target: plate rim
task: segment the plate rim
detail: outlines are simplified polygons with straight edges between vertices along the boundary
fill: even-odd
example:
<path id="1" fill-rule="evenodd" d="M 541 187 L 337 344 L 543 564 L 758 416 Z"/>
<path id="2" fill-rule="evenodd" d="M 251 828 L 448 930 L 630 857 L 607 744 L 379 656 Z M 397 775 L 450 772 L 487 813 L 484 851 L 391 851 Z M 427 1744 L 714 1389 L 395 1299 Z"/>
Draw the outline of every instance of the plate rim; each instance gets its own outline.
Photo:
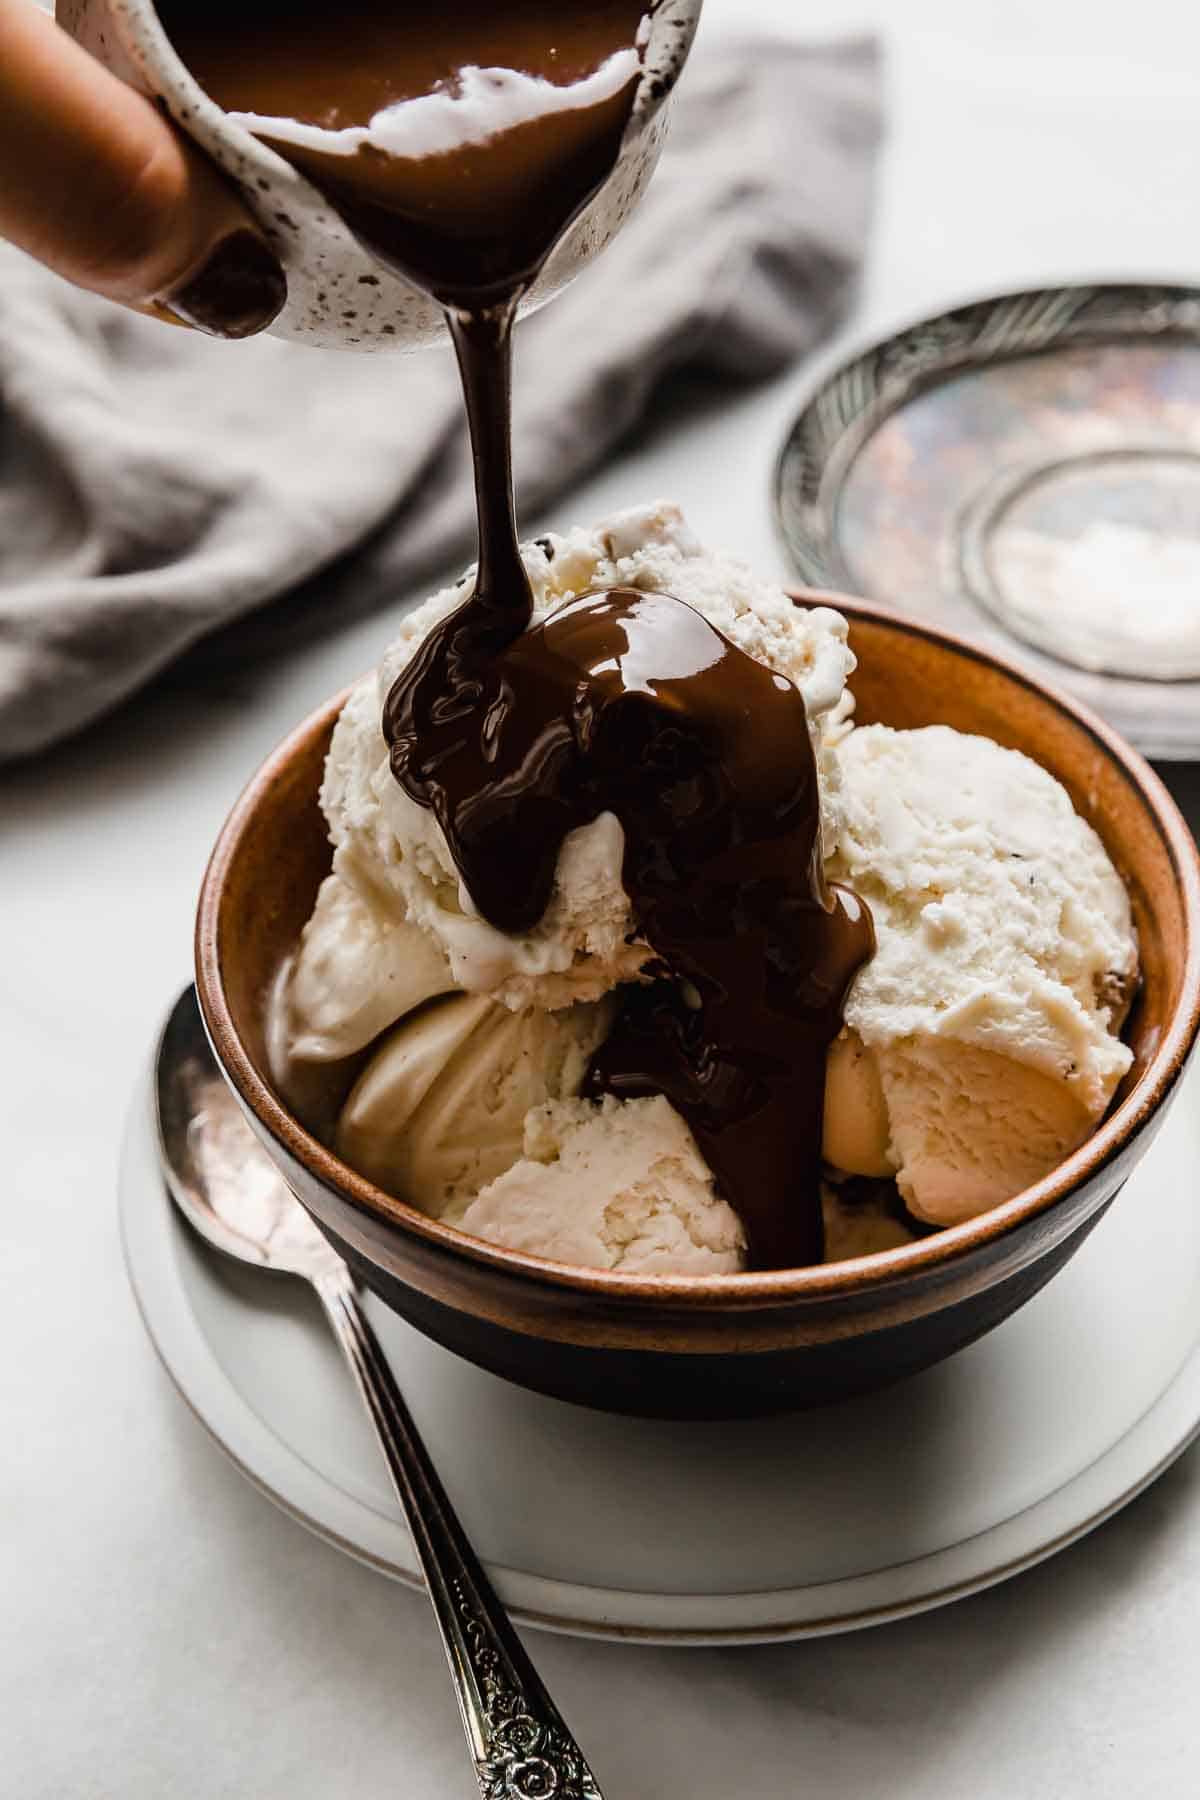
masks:
<path id="1" fill-rule="evenodd" d="M 1124 1434 L 1070 1480 L 1015 1514 L 964 1540 L 905 1562 L 834 1581 L 793 1588 L 716 1594 L 649 1594 L 570 1583 L 491 1563 L 487 1566 L 516 1623 L 569 1636 L 661 1646 L 711 1647 L 786 1642 L 868 1628 L 946 1605 L 1022 1573 L 1088 1534 L 1152 1484 L 1200 1434 L 1200 1324 L 1195 1345 L 1165 1387 Z M 134 1194 L 149 1186 L 144 1162 L 153 1156 L 150 1069 L 142 1067 L 122 1135 L 118 1186 L 120 1238 L 127 1276 L 142 1325 L 173 1388 L 212 1441 L 259 1493 L 332 1547 L 415 1590 L 425 1586 L 417 1569 L 350 1537 L 313 1503 L 312 1494 L 336 1496 L 339 1510 L 375 1523 L 375 1531 L 407 1539 L 406 1527 L 338 1488 L 283 1441 L 232 1385 L 188 1302 L 172 1245 L 187 1228 L 174 1213 L 164 1186 L 157 1206 L 138 1205 Z M 263 1458 L 287 1469 L 289 1480 L 263 1473 Z M 246 1441 L 256 1441 L 260 1455 L 247 1455 Z M 719 1612 L 739 1615 L 723 1623 L 713 1621 Z M 311 1490 L 302 1501 L 296 1488 Z"/>

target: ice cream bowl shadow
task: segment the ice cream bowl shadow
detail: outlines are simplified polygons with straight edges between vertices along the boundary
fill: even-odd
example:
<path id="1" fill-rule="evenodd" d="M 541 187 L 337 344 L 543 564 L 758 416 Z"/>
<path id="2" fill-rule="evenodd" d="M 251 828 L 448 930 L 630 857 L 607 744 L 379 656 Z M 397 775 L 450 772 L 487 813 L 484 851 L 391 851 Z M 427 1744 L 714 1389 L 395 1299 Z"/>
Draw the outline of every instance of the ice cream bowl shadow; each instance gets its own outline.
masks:
<path id="1" fill-rule="evenodd" d="M 877 1388 L 941 1360 L 992 1329 L 1040 1290 L 1067 1262 L 1105 1212 L 1148 1147 L 1175 1096 L 1200 1023 L 1200 865 L 1191 835 L 1166 789 L 1139 755 L 1084 709 L 981 649 L 860 601 L 805 593 L 796 598 L 834 603 L 848 615 L 858 668 L 851 682 L 860 720 L 907 728 L 942 722 L 1032 755 L 1065 786 L 1077 810 L 1094 825 L 1129 890 L 1140 943 L 1143 983 L 1125 1032 L 1135 1060 L 1105 1120 L 1084 1145 L 1043 1179 L 1002 1206 L 910 1245 L 854 1260 L 793 1270 L 698 1276 L 633 1275 L 567 1265 L 490 1245 L 424 1215 L 361 1177 L 301 1127 L 272 1086 L 264 1038 L 269 985 L 308 917 L 332 856 L 317 798 L 323 763 L 342 695 L 304 721 L 255 774 L 220 833 L 203 884 L 197 922 L 197 985 L 215 1055 L 251 1125 L 305 1207 L 369 1288 L 421 1331 L 458 1354 L 514 1382 L 568 1400 L 615 1411 L 663 1417 L 736 1417 L 807 1407 Z"/>

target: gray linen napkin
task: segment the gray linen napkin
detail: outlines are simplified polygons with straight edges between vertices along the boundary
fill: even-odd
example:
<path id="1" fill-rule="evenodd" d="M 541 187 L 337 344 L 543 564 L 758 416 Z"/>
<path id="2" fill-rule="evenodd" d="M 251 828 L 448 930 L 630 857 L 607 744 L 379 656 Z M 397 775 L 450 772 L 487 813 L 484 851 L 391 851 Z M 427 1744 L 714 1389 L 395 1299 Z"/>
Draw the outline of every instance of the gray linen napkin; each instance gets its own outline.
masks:
<path id="1" fill-rule="evenodd" d="M 152 323 L 76 290 L 0 244 L 0 760 L 27 755 L 88 724 L 188 650 L 201 662 L 260 653 L 393 599 L 418 577 L 469 552 L 473 539 L 470 460 L 455 372 L 448 350 L 390 357 L 308 349 L 265 338 L 229 345 Z M 522 324 L 517 334 L 514 430 L 518 490 L 527 515 L 568 486 L 640 417 L 657 382 L 682 366 L 746 378 L 765 376 L 820 341 L 848 307 L 865 244 L 880 123 L 878 51 L 871 39 L 814 47 L 763 39 L 702 47 L 680 87 L 667 149 L 646 197 L 609 250 L 557 300 Z"/>

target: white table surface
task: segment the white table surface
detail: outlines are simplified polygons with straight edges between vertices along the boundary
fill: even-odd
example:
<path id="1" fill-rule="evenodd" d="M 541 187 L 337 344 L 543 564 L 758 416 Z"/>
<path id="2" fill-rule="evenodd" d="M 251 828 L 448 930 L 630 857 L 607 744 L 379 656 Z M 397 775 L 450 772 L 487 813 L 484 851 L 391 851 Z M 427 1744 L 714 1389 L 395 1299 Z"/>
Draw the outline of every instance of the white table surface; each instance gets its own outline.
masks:
<path id="1" fill-rule="evenodd" d="M 381 617 L 219 688 L 159 691 L 39 764 L 0 776 L 0 1130 L 7 1157 L 0 1273 L 0 1794 L 24 1800 L 337 1800 L 342 1795 L 448 1800 L 475 1792 L 426 1601 L 352 1564 L 278 1513 L 227 1466 L 179 1402 L 151 1356 L 126 1286 L 115 1229 L 113 1168 L 129 1089 L 165 1006 L 188 975 L 191 910 L 207 849 L 246 773 L 295 719 L 375 658 L 390 626 Z M 1180 1798 L 1195 1792 L 1195 1684 L 1200 1642 L 1200 1457 L 1192 1453 L 1116 1521 L 1046 1567 L 948 1611 L 850 1638 L 773 1649 L 669 1652 L 535 1638 L 538 1663 L 595 1761 L 610 1800 L 752 1800 L 795 1795 L 973 1800 Z M 901 5 L 707 0 L 708 31 L 763 24 L 794 31 L 880 22 L 889 34 L 892 125 L 873 252 L 854 335 L 976 291 L 1087 274 L 1195 278 L 1200 260 L 1200 13 L 1175 1 L 907 0 Z M 679 497 L 706 535 L 782 573 L 768 506 L 769 469 L 805 374 L 799 371 L 754 394 L 690 396 L 553 516 L 560 523 L 659 492 Z"/>

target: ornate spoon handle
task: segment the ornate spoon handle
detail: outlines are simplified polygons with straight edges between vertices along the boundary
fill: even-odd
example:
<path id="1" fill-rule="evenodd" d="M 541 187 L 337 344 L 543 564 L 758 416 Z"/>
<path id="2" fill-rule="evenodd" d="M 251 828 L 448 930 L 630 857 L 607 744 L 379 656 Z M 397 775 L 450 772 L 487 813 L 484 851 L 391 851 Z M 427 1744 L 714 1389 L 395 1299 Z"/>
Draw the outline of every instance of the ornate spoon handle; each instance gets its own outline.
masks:
<path id="1" fill-rule="evenodd" d="M 340 1260 L 313 1281 L 372 1420 L 399 1500 L 407 1520 L 437 1618 L 483 1800 L 603 1800 L 591 1770 L 542 1683 L 472 1549 L 427 1454 L 377 1340 L 360 1307 L 349 1269 Z"/>

